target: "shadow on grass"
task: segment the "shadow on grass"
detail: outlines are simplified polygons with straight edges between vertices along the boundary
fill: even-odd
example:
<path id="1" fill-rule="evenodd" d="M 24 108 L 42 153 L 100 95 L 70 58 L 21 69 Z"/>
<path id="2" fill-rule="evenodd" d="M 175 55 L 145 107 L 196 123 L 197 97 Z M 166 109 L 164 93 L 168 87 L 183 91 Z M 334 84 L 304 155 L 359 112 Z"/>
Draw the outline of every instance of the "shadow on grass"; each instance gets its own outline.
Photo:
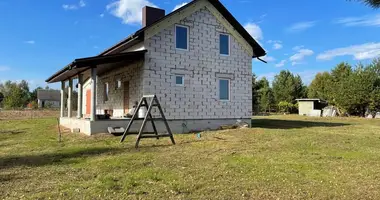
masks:
<path id="1" fill-rule="evenodd" d="M 250 122 L 252 123 L 252 128 L 258 128 L 279 129 L 295 129 L 299 128 L 318 127 L 337 127 L 349 125 L 350 124 L 340 123 L 320 122 L 307 121 L 289 120 L 269 119 L 254 119 Z"/>
<path id="2" fill-rule="evenodd" d="M 26 133 L 26 129 L 17 129 L 13 130 L 0 130 L 0 134 L 17 134 Z"/>
<path id="3" fill-rule="evenodd" d="M 69 159 L 78 158 L 85 158 L 107 154 L 111 155 L 120 153 L 125 152 L 125 149 L 115 148 L 91 148 L 89 149 L 85 149 L 77 151 L 67 152 L 63 152 L 47 154 L 35 155 L 30 155 L 0 158 L 0 170 L 3 169 L 16 167 L 21 166 L 35 167 L 47 165 L 59 165 L 68 164 L 76 161 Z"/>

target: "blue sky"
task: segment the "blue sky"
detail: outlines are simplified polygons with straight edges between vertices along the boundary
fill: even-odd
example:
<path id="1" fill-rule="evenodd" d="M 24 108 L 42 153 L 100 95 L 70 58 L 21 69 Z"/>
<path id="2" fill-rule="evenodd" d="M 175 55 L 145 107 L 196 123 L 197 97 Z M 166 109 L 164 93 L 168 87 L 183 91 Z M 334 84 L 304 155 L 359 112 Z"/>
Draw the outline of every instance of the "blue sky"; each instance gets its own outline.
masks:
<path id="1" fill-rule="evenodd" d="M 45 86 L 44 80 L 52 74 L 76 58 L 94 56 L 127 36 L 141 27 L 141 7 L 145 5 L 157 6 L 169 12 L 179 5 L 183 5 L 186 0 L 79 0 L 41 0 L 37 1 L 19 0 L 0 0 L 0 82 L 7 80 L 28 80 L 33 88 L 37 86 Z M 305 83 L 309 83 L 317 72 L 329 70 L 340 62 L 344 61 L 352 63 L 367 62 L 380 55 L 380 10 L 375 10 L 354 1 L 338 0 L 320 0 L 316 1 L 294 0 L 287 1 L 273 0 L 260 1 L 256 0 L 222 0 L 223 3 L 237 19 L 257 40 L 268 51 L 268 55 L 265 59 L 269 64 L 253 61 L 253 72 L 260 77 L 266 76 L 271 81 L 275 74 L 284 69 L 288 69 L 301 75 Z"/>

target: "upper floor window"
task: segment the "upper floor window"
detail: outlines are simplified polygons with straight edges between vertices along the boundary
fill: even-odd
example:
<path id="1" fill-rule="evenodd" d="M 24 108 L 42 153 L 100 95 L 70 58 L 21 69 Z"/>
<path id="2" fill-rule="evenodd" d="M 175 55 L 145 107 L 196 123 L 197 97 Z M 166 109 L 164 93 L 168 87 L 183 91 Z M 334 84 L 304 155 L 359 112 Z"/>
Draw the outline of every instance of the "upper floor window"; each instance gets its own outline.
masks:
<path id="1" fill-rule="evenodd" d="M 175 35 L 176 49 L 188 50 L 189 34 L 189 28 L 185 26 L 176 25 L 175 28 Z"/>
<path id="2" fill-rule="evenodd" d="M 220 34 L 220 54 L 223 55 L 229 55 L 230 53 L 230 36 L 227 34 Z"/>
<path id="3" fill-rule="evenodd" d="M 228 79 L 219 79 L 219 99 L 223 101 L 229 101 L 230 99 L 230 80 Z"/>
<path id="4" fill-rule="evenodd" d="M 182 75 L 177 75 L 176 74 L 175 79 L 176 86 L 184 86 L 184 76 Z"/>

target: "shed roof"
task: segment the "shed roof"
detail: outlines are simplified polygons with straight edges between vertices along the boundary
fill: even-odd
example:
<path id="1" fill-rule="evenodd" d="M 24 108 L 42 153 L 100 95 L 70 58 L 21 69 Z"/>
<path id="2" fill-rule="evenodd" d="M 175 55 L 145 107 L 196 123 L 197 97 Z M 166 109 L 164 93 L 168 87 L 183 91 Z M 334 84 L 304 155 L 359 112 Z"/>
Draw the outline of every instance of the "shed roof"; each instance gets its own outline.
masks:
<path id="1" fill-rule="evenodd" d="M 42 100 L 59 101 L 60 101 L 60 91 L 58 90 L 47 90 L 39 89 L 41 90 L 37 90 L 37 99 Z"/>
<path id="2" fill-rule="evenodd" d="M 315 98 L 304 98 L 302 99 L 296 99 L 296 101 L 317 101 L 321 103 L 327 103 L 327 101 L 321 99 Z"/>

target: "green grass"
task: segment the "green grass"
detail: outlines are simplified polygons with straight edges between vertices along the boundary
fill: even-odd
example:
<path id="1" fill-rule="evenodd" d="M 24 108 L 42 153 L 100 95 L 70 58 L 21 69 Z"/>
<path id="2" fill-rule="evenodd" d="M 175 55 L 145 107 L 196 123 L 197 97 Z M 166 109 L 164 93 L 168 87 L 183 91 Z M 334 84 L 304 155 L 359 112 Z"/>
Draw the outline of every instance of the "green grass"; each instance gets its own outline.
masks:
<path id="1" fill-rule="evenodd" d="M 177 145 L 173 146 L 168 138 L 142 140 L 139 150 L 134 149 L 135 136 L 128 136 L 125 143 L 120 144 L 118 137 L 102 135 L 90 137 L 78 134 L 64 133 L 62 143 L 58 143 L 56 119 L 44 119 L 0 121 L 0 199 L 11 199 L 159 199 L 380 199 L 380 120 L 370 120 L 355 118 L 310 118 L 295 116 L 254 117 L 253 122 L 254 128 L 235 130 L 208 132 L 202 133 L 202 139 L 197 139 L 194 134 L 184 135 L 175 135 Z"/>

